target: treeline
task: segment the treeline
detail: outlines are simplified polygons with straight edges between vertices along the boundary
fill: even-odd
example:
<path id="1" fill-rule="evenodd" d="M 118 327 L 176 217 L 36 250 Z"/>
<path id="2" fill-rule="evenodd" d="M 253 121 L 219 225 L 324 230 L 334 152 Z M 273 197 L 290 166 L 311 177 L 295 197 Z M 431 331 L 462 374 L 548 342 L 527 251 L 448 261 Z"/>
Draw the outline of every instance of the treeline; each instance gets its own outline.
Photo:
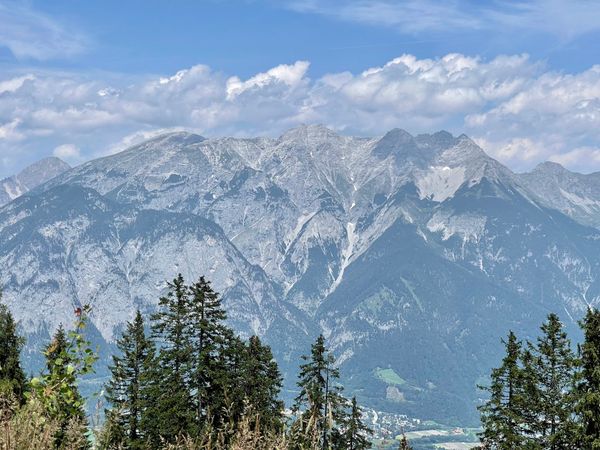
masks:
<path id="1" fill-rule="evenodd" d="M 575 353 L 559 319 L 555 314 L 550 314 L 541 327 L 541 334 L 535 342 L 521 342 L 512 331 L 504 342 L 505 355 L 500 366 L 492 370 L 490 385 L 483 388 L 489 393 L 489 400 L 480 407 L 483 430 L 480 436 L 483 448 L 504 450 L 523 449 L 543 449 L 560 450 L 574 449 L 591 450 L 600 449 L 600 311 L 589 309 L 586 316 L 580 323 L 584 333 L 584 340 Z"/>
<path id="2" fill-rule="evenodd" d="M 47 365 L 41 375 L 28 380 L 20 366 L 20 352 L 25 342 L 18 336 L 15 322 L 7 308 L 0 304 L 0 450 L 49 449 L 87 450 L 93 448 L 102 450 L 119 449 L 279 449 L 283 450 L 340 449 L 360 450 L 370 448 L 371 430 L 363 423 L 361 410 L 355 398 L 347 399 L 339 382 L 339 372 L 322 336 L 318 337 L 299 367 L 298 394 L 290 411 L 286 411 L 279 396 L 283 380 L 270 348 L 255 335 L 245 342 L 225 324 L 226 315 L 218 295 L 204 277 L 189 286 L 180 274 L 169 286 L 167 295 L 160 298 L 157 312 L 152 315 L 147 326 L 139 310 L 117 341 L 118 354 L 113 356 L 110 368 L 111 377 L 105 388 L 106 408 L 102 427 L 90 427 L 85 412 L 85 400 L 78 391 L 78 381 L 92 373 L 97 356 L 83 336 L 89 309 L 77 309 L 75 328 L 67 333 L 61 326 L 43 351 Z"/>

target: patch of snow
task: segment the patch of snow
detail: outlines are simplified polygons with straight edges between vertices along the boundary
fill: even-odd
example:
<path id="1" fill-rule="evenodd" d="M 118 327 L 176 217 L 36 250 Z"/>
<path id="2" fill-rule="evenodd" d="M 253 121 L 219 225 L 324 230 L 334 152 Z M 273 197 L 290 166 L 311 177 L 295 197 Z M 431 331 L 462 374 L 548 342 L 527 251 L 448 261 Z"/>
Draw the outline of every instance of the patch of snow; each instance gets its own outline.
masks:
<path id="1" fill-rule="evenodd" d="M 465 169 L 462 167 L 451 168 L 447 166 L 435 166 L 430 168 L 423 176 L 417 178 L 416 183 L 419 193 L 421 199 L 429 198 L 437 202 L 441 202 L 453 196 L 460 187 L 465 181 Z"/>
<path id="2" fill-rule="evenodd" d="M 348 222 L 346 226 L 346 231 L 348 242 L 342 253 L 342 260 L 339 272 L 337 277 L 334 281 L 329 290 L 328 295 L 332 292 L 338 287 L 342 280 L 345 270 L 349 264 L 351 256 L 352 256 L 356 242 L 357 242 L 358 236 L 355 232 L 356 223 Z"/>

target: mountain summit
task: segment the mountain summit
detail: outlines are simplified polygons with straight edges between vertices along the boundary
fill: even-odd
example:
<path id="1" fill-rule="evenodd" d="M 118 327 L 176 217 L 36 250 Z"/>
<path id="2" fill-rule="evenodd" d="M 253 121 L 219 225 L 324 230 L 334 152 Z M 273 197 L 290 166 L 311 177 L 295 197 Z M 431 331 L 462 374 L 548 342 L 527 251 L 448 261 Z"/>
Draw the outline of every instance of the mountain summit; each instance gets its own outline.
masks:
<path id="1" fill-rule="evenodd" d="M 470 138 L 443 132 L 413 136 L 400 129 L 372 138 L 342 136 L 322 126 L 302 126 L 275 138 L 207 138 L 183 132 L 161 136 L 116 154 L 68 170 L 0 209 L 0 264 L 4 296 L 26 333 L 41 338 L 60 323 L 69 323 L 74 308 L 90 303 L 97 341 L 109 343 L 137 308 L 150 313 L 165 288 L 165 282 L 181 272 L 190 281 L 204 274 L 222 295 L 232 326 L 245 335 L 258 334 L 268 342 L 283 365 L 290 397 L 295 367 L 285 366 L 323 332 L 348 377 L 343 382 L 365 403 L 376 409 L 455 423 L 477 423 L 478 386 L 501 351 L 500 339 L 509 328 L 526 338 L 533 335 L 549 310 L 559 312 L 569 328 L 600 296 L 600 237 L 592 200 L 600 184 L 596 177 L 571 174 L 578 188 L 559 174 L 516 174 L 484 153 Z M 558 202 L 553 186 L 562 186 L 564 197 L 579 196 L 578 209 Z"/>
<path id="2" fill-rule="evenodd" d="M 14 199 L 60 174 L 70 169 L 70 167 L 67 163 L 56 157 L 48 157 L 37 162 L 25 168 L 17 175 L 12 176 L 0 181 L 0 206 L 5 204 Z"/>

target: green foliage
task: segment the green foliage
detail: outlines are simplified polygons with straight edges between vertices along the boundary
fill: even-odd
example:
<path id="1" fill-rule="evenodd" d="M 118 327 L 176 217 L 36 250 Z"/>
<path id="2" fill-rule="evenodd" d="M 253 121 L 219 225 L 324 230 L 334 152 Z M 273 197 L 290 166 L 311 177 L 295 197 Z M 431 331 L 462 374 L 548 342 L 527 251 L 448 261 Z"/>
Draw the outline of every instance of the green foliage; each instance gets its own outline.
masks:
<path id="1" fill-rule="evenodd" d="M 226 313 L 222 307 L 220 298 L 203 276 L 198 281 L 189 287 L 186 308 L 186 318 L 189 329 L 189 347 L 191 354 L 189 369 L 189 379 L 192 403 L 196 414 L 195 420 L 200 427 L 207 417 L 209 404 L 212 408 L 212 419 L 218 422 L 224 422 L 223 411 L 228 405 L 224 404 L 217 405 L 217 401 L 223 400 L 230 387 L 230 375 L 234 375 L 236 371 L 229 372 L 227 367 L 236 368 L 240 363 L 238 358 L 241 344 L 233 334 L 225 325 Z"/>
<path id="2" fill-rule="evenodd" d="M 342 429 L 346 416 L 346 410 L 347 401 L 342 395 L 343 387 L 336 383 L 339 378 L 339 371 L 334 365 L 334 359 L 325 346 L 325 339 L 321 334 L 311 347 L 311 355 L 301 357 L 305 361 L 300 367 L 299 379 L 297 383 L 300 390 L 293 407 L 293 412 L 299 417 L 293 426 L 300 430 L 298 438 L 298 449 L 305 448 L 316 441 L 323 449 L 336 448 L 343 448 Z"/>
<path id="3" fill-rule="evenodd" d="M 584 334 L 584 342 L 580 348 L 581 370 L 576 390 L 577 396 L 576 410 L 581 419 L 581 431 L 580 442 L 581 448 L 590 449 L 600 449 L 600 311 L 589 309 L 585 318 L 581 323 Z"/>
<path id="4" fill-rule="evenodd" d="M 491 398 L 480 408 L 483 431 L 480 435 L 484 448 L 499 449 L 511 449 L 515 448 L 560 450 L 600 448 L 600 402 L 597 397 L 600 386 L 600 319 L 597 312 L 590 310 L 582 324 L 585 334 L 585 341 L 581 348 L 581 360 L 577 359 L 572 351 L 570 342 L 557 315 L 549 314 L 545 323 L 541 327 L 541 334 L 535 343 L 528 342 L 525 349 L 512 332 L 505 343 L 506 354 L 499 368 L 492 370 L 490 387 L 483 388 L 489 392 Z"/>
<path id="5" fill-rule="evenodd" d="M 283 424 L 282 414 L 284 407 L 283 402 L 278 398 L 282 385 L 282 378 L 270 348 L 262 343 L 258 336 L 252 336 L 244 348 L 244 356 L 242 372 L 243 376 L 241 381 L 242 395 L 248 407 L 244 413 L 252 415 L 257 415 L 259 419 L 257 424 L 262 430 L 281 431 Z"/>
<path id="6" fill-rule="evenodd" d="M 574 378 L 577 361 L 572 351 L 570 342 L 557 315 L 551 313 L 541 328 L 542 334 L 537 340 L 537 345 L 528 344 L 532 355 L 531 368 L 533 388 L 528 397 L 529 403 L 529 421 L 536 445 L 540 448 L 553 450 L 574 448 L 573 444 L 576 436 L 576 425 L 573 412 L 574 394 L 573 390 Z"/>
<path id="7" fill-rule="evenodd" d="M 68 432 L 73 423 L 85 424 L 86 420 L 84 408 L 85 400 L 79 393 L 77 385 L 80 378 L 94 372 L 93 367 L 97 357 L 83 334 L 86 326 L 89 307 L 85 306 L 82 310 L 78 311 L 74 329 L 66 333 L 62 326 L 58 329 L 49 345 L 45 348 L 43 353 L 46 359 L 47 371 L 40 376 L 32 379 L 30 383 L 32 396 L 42 404 L 49 417 L 59 422 L 59 428 L 54 437 L 56 447 L 61 448 L 65 446 L 68 439 Z M 84 449 L 88 448 L 89 444 L 85 441 L 80 448 Z"/>
<path id="8" fill-rule="evenodd" d="M 343 448 L 350 450 L 362 450 L 371 448 L 371 443 L 369 439 L 373 432 L 369 427 L 365 425 L 362 419 L 362 412 L 357 403 L 356 397 L 353 397 L 350 406 L 350 411 L 344 424 L 344 430 L 342 434 L 342 438 Z"/>
<path id="9" fill-rule="evenodd" d="M 482 388 L 491 394 L 487 403 L 480 407 L 483 430 L 481 437 L 482 442 L 490 448 L 494 448 L 502 450 L 509 450 L 517 448 L 523 448 L 524 442 L 523 427 L 524 423 L 523 410 L 524 406 L 523 387 L 524 372 L 519 363 L 522 345 L 511 330 L 508 336 L 508 340 L 504 341 L 506 354 L 500 367 L 492 370 L 490 386 Z"/>
<path id="10" fill-rule="evenodd" d="M 226 316 L 219 297 L 203 276 L 189 287 L 180 274 L 169 286 L 169 293 L 160 299 L 158 312 L 152 316 L 152 338 L 157 340 L 158 354 L 144 370 L 145 382 L 140 394 L 146 401 L 140 414 L 140 430 L 145 440 L 155 446 L 161 441 L 173 442 L 183 434 L 197 439 L 206 434 L 206 430 L 234 429 L 243 417 L 251 415 L 257 418 L 253 425 L 266 432 L 281 430 L 283 404 L 278 398 L 282 379 L 269 347 L 263 346 L 258 338 L 254 337 L 246 344 L 225 324 Z"/>
<path id="11" fill-rule="evenodd" d="M 19 403 L 23 403 L 26 386 L 26 379 L 20 363 L 20 353 L 24 343 L 24 339 L 17 334 L 16 324 L 11 313 L 5 305 L 0 303 L 0 394 L 16 398 Z"/>
<path id="12" fill-rule="evenodd" d="M 154 362 L 155 350 L 153 342 L 146 337 L 144 323 L 141 313 L 138 310 L 133 321 L 127 324 L 126 329 L 122 337 L 116 342 L 120 355 L 113 356 L 113 364 L 109 367 L 112 377 L 106 387 L 106 397 L 113 409 L 106 412 L 107 421 L 110 425 L 110 432 L 105 435 L 105 446 L 109 444 L 115 445 L 120 444 L 130 449 L 142 449 L 145 445 L 145 431 L 142 426 L 143 415 L 147 407 L 151 403 L 151 399 L 147 398 L 150 371 Z"/>
<path id="13" fill-rule="evenodd" d="M 192 362 L 192 348 L 190 340 L 190 329 L 188 325 L 189 291 L 181 274 L 169 284 L 169 290 L 166 296 L 160 298 L 158 312 L 152 316 L 153 338 L 157 340 L 159 350 L 156 362 L 149 375 L 151 379 L 145 394 L 154 399 L 153 404 L 149 406 L 148 416 L 144 426 L 150 428 L 156 439 L 160 437 L 168 442 L 174 442 L 178 435 L 187 434 L 197 435 L 198 430 L 194 428 L 195 409 L 187 383 L 190 379 L 187 371 Z"/>

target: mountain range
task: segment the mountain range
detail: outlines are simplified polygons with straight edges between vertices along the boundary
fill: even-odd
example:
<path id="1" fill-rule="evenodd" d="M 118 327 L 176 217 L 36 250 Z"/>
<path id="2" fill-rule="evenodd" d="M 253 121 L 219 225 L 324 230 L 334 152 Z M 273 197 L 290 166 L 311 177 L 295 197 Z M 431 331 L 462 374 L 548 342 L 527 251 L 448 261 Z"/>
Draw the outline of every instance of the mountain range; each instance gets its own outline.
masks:
<path id="1" fill-rule="evenodd" d="M 322 126 L 312 125 L 292 129 L 277 138 L 207 138 L 184 132 L 165 134 L 116 154 L 69 168 L 53 159 L 44 164 L 37 185 L 22 175 L 3 181 L 9 202 L 0 209 L 0 276 L 4 297 L 28 337 L 32 368 L 41 341 L 60 323 L 70 324 L 75 307 L 90 303 L 93 339 L 108 349 L 137 308 L 151 313 L 169 281 L 179 272 L 191 281 L 204 274 L 222 295 L 232 325 L 243 335 L 258 334 L 271 345 L 284 373 L 287 399 L 293 396 L 298 357 L 321 332 L 337 357 L 347 390 L 374 409 L 455 424 L 476 424 L 481 393 L 478 388 L 502 353 L 501 339 L 512 328 L 522 339 L 534 339 L 547 313 L 557 312 L 575 337 L 579 318 L 600 296 L 600 174 L 579 175 L 553 163 L 543 163 L 530 173 L 517 174 L 490 157 L 466 135 L 456 137 L 444 131 L 414 136 L 398 128 L 375 138 L 342 136 Z"/>

